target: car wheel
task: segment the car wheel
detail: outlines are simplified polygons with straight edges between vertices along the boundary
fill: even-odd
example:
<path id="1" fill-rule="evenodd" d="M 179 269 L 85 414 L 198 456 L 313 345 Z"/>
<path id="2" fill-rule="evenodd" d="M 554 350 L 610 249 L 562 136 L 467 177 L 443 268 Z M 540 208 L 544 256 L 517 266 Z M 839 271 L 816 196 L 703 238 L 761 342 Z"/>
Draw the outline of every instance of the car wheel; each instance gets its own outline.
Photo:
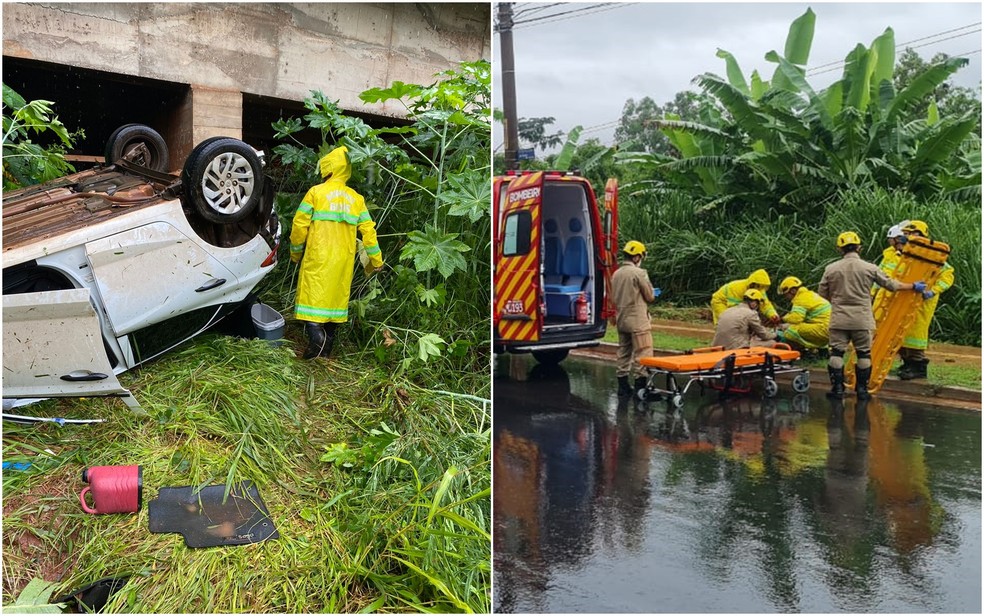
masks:
<path id="1" fill-rule="evenodd" d="M 190 206 L 206 221 L 222 224 L 239 222 L 254 213 L 262 199 L 263 180 L 262 163 L 253 148 L 238 139 L 228 138 L 213 138 L 205 141 L 196 147 L 185 163 L 182 176 L 185 197 L 190 200 Z"/>
<path id="2" fill-rule="evenodd" d="M 533 357 L 540 363 L 546 365 L 554 365 L 558 364 L 566 358 L 569 352 L 569 349 L 551 349 L 553 350 L 532 351 Z"/>
<path id="3" fill-rule="evenodd" d="M 105 153 L 105 158 L 107 165 L 122 159 L 155 171 L 167 171 L 169 166 L 169 153 L 163 137 L 153 129 L 145 125 L 139 124 L 128 124 L 118 128 L 112 133 L 107 141 Z"/>

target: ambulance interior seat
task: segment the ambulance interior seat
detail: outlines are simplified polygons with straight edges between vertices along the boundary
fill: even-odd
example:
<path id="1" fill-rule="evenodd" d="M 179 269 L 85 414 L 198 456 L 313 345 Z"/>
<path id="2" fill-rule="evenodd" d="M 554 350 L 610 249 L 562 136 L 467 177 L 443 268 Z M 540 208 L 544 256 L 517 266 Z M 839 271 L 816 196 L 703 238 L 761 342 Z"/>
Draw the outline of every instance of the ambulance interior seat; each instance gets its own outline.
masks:
<path id="1" fill-rule="evenodd" d="M 564 254 L 563 271 L 564 276 L 563 281 L 565 287 L 576 287 L 577 292 L 582 290 L 589 274 L 587 246 L 584 235 L 580 235 L 583 228 L 583 222 L 578 218 L 571 218 L 569 222 L 569 230 L 573 234 L 567 241 Z"/>
<path id="2" fill-rule="evenodd" d="M 561 236 L 557 235 L 558 227 L 556 220 L 552 219 L 547 219 L 544 224 L 544 277 L 545 291 L 550 292 L 561 284 L 563 275 L 562 268 L 563 259 L 561 242 L 562 242 Z"/>

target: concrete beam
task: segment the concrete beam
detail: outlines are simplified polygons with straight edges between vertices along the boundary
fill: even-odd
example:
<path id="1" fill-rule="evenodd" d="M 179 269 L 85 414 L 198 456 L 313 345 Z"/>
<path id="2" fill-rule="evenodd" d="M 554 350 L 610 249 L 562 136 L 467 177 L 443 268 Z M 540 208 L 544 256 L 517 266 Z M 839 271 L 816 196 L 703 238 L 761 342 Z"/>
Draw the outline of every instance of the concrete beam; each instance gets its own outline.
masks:
<path id="1" fill-rule="evenodd" d="M 363 4 L 347 3 L 232 3 L 5 3 L 3 11 L 3 55 L 188 84 L 198 88 L 240 92 L 300 101 L 312 90 L 321 90 L 344 109 L 395 117 L 405 116 L 402 105 L 390 103 L 367 105 L 357 95 L 367 88 L 388 86 L 391 82 L 431 83 L 435 74 L 462 63 L 491 57 L 490 4 L 422 3 Z"/>

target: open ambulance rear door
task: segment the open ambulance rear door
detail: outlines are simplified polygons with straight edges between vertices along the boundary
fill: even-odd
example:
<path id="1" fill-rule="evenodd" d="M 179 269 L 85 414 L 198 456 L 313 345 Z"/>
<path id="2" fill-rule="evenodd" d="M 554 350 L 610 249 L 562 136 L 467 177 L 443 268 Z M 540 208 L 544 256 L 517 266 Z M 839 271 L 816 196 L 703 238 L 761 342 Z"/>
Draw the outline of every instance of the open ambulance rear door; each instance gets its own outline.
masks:
<path id="1" fill-rule="evenodd" d="M 502 343 L 526 343 L 539 341 L 542 328 L 541 249 L 541 206 L 543 194 L 544 173 L 539 172 L 517 177 L 509 183 L 501 208 L 496 255 L 494 320 Z"/>
<path id="2" fill-rule="evenodd" d="M 619 255 L 618 230 L 618 184 L 616 178 L 609 178 L 605 184 L 604 209 L 602 213 L 603 241 L 604 248 L 601 254 L 604 271 L 605 295 L 602 319 L 613 320 L 616 316 L 616 310 L 612 296 L 611 278 L 619 265 L 618 259 Z"/>

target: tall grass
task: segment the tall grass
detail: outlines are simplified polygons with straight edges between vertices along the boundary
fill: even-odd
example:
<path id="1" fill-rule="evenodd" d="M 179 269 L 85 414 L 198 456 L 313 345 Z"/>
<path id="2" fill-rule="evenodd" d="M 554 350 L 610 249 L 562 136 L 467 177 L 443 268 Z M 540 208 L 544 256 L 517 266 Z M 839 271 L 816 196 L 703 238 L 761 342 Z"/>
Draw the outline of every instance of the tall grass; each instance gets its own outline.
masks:
<path id="1" fill-rule="evenodd" d="M 949 262 L 955 269 L 956 279 L 954 287 L 942 294 L 930 334 L 933 340 L 980 346 L 981 334 L 981 207 L 945 200 L 919 201 L 905 194 L 876 189 L 846 192 L 824 207 L 818 207 L 816 216 L 808 219 L 793 215 L 773 215 L 767 218 L 724 218 L 718 212 L 700 213 L 681 195 L 667 195 L 657 202 L 648 197 L 627 195 L 622 203 L 619 232 L 621 239 L 638 239 L 647 244 L 650 257 L 644 264 L 664 293 L 663 299 L 683 305 L 706 304 L 719 285 L 746 276 L 757 268 L 766 268 L 773 280 L 773 289 L 784 276 L 795 275 L 814 289 L 826 265 L 840 257 L 833 244 L 837 235 L 844 230 L 857 230 L 865 244 L 863 258 L 877 263 L 886 244 L 885 233 L 889 226 L 907 218 L 927 221 L 932 238 L 947 242 L 951 247 Z"/>
<path id="2" fill-rule="evenodd" d="M 159 361 L 121 377 L 148 413 L 137 417 L 119 402 L 100 399 L 45 402 L 30 411 L 37 415 L 106 418 L 107 423 L 84 426 L 4 426 L 3 459 L 32 461 L 28 471 L 3 473 L 3 604 L 8 604 L 32 577 L 58 581 L 56 596 L 106 576 L 134 576 L 106 607 L 109 612 L 172 613 L 203 612 L 235 613 L 416 612 L 488 612 L 490 603 L 490 409 L 477 399 L 429 389 L 383 371 L 350 346 L 341 348 L 336 360 L 307 362 L 296 359 L 291 341 L 276 349 L 265 342 L 207 335 Z M 178 534 L 149 534 L 147 505 L 161 487 L 242 482 L 254 481 L 280 533 L 280 539 L 244 546 L 190 550 Z M 79 510 L 80 472 L 87 465 L 142 464 L 145 506 L 135 515 L 88 516 Z M 325 457 L 332 449 L 356 452 L 348 466 Z M 375 449 L 374 432 L 388 435 Z"/>

